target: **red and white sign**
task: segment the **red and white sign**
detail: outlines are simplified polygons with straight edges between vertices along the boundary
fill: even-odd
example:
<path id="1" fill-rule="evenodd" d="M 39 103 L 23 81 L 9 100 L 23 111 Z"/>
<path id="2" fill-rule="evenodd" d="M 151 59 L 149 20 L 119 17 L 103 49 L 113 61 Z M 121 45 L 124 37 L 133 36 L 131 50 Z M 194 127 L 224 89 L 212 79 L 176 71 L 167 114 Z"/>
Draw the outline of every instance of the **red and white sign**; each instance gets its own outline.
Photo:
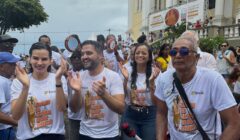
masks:
<path id="1" fill-rule="evenodd" d="M 195 1 L 187 3 L 189 4 L 184 4 L 177 7 L 175 7 L 150 15 L 149 20 L 149 30 L 150 32 L 153 31 L 161 30 L 178 23 L 180 24 L 182 21 L 186 21 L 186 14 L 188 10 L 188 16 L 187 21 L 192 23 L 196 23 L 197 20 L 204 21 L 204 0 L 197 0 Z"/>

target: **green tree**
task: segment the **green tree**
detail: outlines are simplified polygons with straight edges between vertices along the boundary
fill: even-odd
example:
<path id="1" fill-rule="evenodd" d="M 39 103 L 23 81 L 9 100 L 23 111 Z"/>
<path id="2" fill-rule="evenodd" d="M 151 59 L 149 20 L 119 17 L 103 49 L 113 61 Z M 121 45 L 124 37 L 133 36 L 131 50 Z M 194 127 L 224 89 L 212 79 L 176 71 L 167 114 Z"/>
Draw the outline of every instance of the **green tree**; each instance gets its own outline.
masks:
<path id="1" fill-rule="evenodd" d="M 212 53 L 213 55 L 214 51 L 218 50 L 219 45 L 223 43 L 224 41 L 224 37 L 218 36 L 217 37 L 213 37 L 201 38 L 200 40 L 199 47 L 200 47 L 202 51 Z"/>
<path id="2" fill-rule="evenodd" d="M 181 34 L 186 31 L 186 24 L 187 23 L 183 22 L 179 24 L 178 24 L 175 26 L 170 26 L 164 29 L 166 31 L 168 31 L 168 36 L 167 36 L 162 39 L 156 41 L 151 44 L 150 45 L 153 50 L 154 51 L 155 51 L 159 50 L 160 46 L 164 43 L 168 43 L 172 44 L 175 40 L 176 39 L 179 37 L 180 37 Z"/>
<path id="3" fill-rule="evenodd" d="M 22 31 L 25 29 L 23 28 L 28 28 L 33 25 L 40 25 L 42 21 L 43 22 L 47 21 L 48 17 L 48 16 L 44 11 L 44 9 L 40 3 L 40 1 L 38 0 L 1 0 L 0 5 L 0 34 L 4 34 L 10 30 L 18 30 Z"/>
<path id="4" fill-rule="evenodd" d="M 173 40 L 172 41 L 172 44 L 176 38 L 180 37 L 181 34 L 186 31 L 186 23 L 184 22 L 181 23 L 174 26 L 170 26 L 165 29 L 166 30 L 170 31 L 169 35 L 169 39 Z"/>

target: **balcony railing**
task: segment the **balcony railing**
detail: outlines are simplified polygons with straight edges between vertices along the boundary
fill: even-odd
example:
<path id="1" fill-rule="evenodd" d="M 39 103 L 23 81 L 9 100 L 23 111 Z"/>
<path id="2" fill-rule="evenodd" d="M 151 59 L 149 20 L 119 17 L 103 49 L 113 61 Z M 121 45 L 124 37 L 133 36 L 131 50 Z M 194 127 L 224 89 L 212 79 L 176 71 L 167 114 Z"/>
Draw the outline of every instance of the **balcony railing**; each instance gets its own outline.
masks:
<path id="1" fill-rule="evenodd" d="M 200 38 L 213 37 L 218 36 L 222 36 L 227 39 L 232 38 L 236 38 L 240 37 L 240 24 L 232 24 L 234 25 L 220 26 L 216 26 L 216 25 L 204 27 L 191 29 L 189 30 L 193 30 L 197 32 Z"/>
<path id="2" fill-rule="evenodd" d="M 214 25 L 205 27 L 189 29 L 189 30 L 193 30 L 196 31 L 200 39 L 201 38 L 212 37 L 221 36 L 228 40 L 240 40 L 240 24 L 232 24 L 234 25 L 222 26 L 218 26 Z M 171 38 L 168 36 L 165 38 L 160 38 L 162 39 L 156 38 L 154 38 L 153 42 L 149 42 L 150 45 L 153 46 L 158 46 L 159 44 L 159 42 L 164 43 L 173 43 L 176 38 Z M 240 43 L 238 41 L 236 45 L 236 43 L 231 43 L 235 46 Z"/>

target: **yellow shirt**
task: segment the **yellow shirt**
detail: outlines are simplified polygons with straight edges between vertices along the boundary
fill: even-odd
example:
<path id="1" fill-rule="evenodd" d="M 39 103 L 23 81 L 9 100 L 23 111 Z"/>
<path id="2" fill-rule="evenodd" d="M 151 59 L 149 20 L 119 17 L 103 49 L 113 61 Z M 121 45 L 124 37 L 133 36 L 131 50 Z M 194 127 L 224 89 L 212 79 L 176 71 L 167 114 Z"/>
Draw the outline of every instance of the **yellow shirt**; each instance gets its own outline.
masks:
<path id="1" fill-rule="evenodd" d="M 162 72 L 166 71 L 166 70 L 168 66 L 168 64 L 171 59 L 171 58 L 169 55 L 166 59 L 162 57 L 158 57 L 156 60 L 161 66 L 161 68 Z"/>

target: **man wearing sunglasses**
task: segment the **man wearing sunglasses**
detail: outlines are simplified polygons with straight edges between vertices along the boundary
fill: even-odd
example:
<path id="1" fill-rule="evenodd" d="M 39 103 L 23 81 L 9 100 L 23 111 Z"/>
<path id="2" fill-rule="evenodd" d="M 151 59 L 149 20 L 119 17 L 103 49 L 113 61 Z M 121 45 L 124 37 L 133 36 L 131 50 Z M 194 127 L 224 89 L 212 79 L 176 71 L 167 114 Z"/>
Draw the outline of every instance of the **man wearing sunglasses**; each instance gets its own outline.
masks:
<path id="1" fill-rule="evenodd" d="M 4 35 L 0 35 L 0 52 L 7 52 L 12 53 L 15 46 L 18 41 L 16 38 L 12 38 L 12 37 L 6 34 Z"/>
<path id="2" fill-rule="evenodd" d="M 174 69 L 168 70 L 158 77 L 156 87 L 155 94 L 157 102 L 157 126 L 157 140 L 161 140 L 167 138 L 167 131 L 169 131 L 171 139 L 180 140 L 190 140 L 194 139 L 198 140 L 203 139 L 201 134 L 196 124 L 197 120 L 205 133 L 211 139 L 225 139 L 238 140 L 240 137 L 239 133 L 240 129 L 240 115 L 239 115 L 236 102 L 228 86 L 221 75 L 216 71 L 196 66 L 200 55 L 197 52 L 197 43 L 192 36 L 183 36 L 175 41 L 170 52 Z M 186 100 L 182 98 L 176 84 L 182 85 L 188 99 L 191 107 L 196 117 L 196 120 L 186 104 Z M 222 133 L 221 124 L 221 119 L 226 125 L 224 130 Z M 180 82 L 178 83 L 173 76 L 175 72 Z"/>
<path id="3" fill-rule="evenodd" d="M 228 80 L 230 73 L 231 73 L 236 62 L 236 58 L 233 52 L 229 49 L 229 45 L 227 41 L 223 42 L 220 46 L 220 51 L 218 52 L 216 57 L 217 61 L 217 68 L 219 72 L 220 73 L 221 73 L 223 77 L 224 77 L 227 82 L 230 80 Z"/>
<path id="4" fill-rule="evenodd" d="M 207 52 L 202 52 L 199 46 L 199 38 L 196 32 L 192 31 L 188 31 L 190 30 L 186 31 L 180 36 L 183 37 L 192 37 L 196 43 L 197 45 L 197 53 L 199 54 L 199 58 L 197 64 L 197 66 L 208 68 L 213 70 L 217 71 L 217 62 L 213 55 Z M 168 69 L 169 69 L 173 68 L 171 60 L 168 65 Z"/>

